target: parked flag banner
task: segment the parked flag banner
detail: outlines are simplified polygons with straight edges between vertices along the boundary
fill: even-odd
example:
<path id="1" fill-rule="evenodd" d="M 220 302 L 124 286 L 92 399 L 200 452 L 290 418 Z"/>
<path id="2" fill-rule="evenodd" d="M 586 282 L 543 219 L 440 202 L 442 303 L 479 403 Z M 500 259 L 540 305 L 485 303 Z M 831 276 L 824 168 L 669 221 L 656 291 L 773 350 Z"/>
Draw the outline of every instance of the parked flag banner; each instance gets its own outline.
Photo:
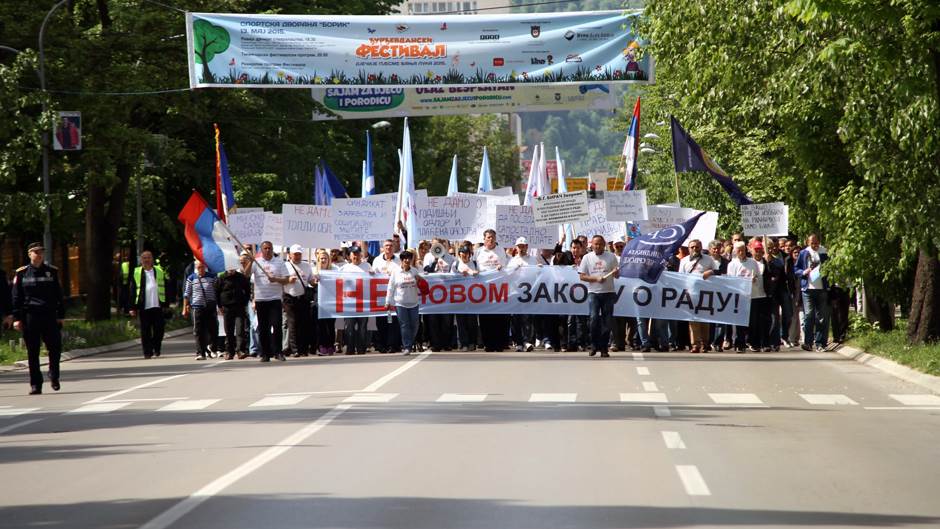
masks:
<path id="1" fill-rule="evenodd" d="M 636 278 L 651 284 L 656 283 L 664 272 L 667 261 L 679 248 L 693 231 L 696 225 L 706 212 L 699 212 L 686 221 L 649 232 L 644 231 L 644 234 L 630 241 L 621 253 L 620 262 L 620 276 L 626 278 Z"/>
<path id="2" fill-rule="evenodd" d="M 283 218 L 282 214 L 277 214 L 270 212 L 265 212 L 265 219 L 263 231 L 263 241 L 271 241 L 273 248 L 278 248 L 286 246 L 284 238 L 283 223 Z"/>
<path id="3" fill-rule="evenodd" d="M 588 315 L 588 291 L 574 267 L 562 266 L 541 267 L 524 267 L 509 271 L 492 271 L 469 277 L 457 274 L 430 274 L 421 276 L 422 292 L 419 307 L 420 314 L 491 314 Z M 706 280 L 696 275 L 665 272 L 654 285 L 638 279 L 615 279 L 615 316 L 658 318 L 737 325 L 747 325 L 750 306 L 751 281 L 737 277 L 713 276 Z M 384 276 L 326 271 L 321 273 L 318 295 L 319 318 L 367 317 L 385 314 L 385 300 L 388 278 Z"/>
<path id="4" fill-rule="evenodd" d="M 556 193 L 534 198 L 532 204 L 536 226 L 552 226 L 560 224 L 587 221 L 590 217 L 587 195 L 585 191 L 564 193 Z"/>
<path id="5" fill-rule="evenodd" d="M 323 106 L 326 110 L 322 112 L 314 110 L 311 117 L 314 121 L 341 119 L 377 119 L 412 116 L 450 115 L 490 113 L 511 113 L 571 110 L 612 110 L 620 107 L 625 84 L 598 83 L 575 85 L 555 85 L 548 90 L 543 86 L 511 85 L 502 87 L 497 91 L 490 87 L 449 86 L 429 87 L 404 87 L 383 89 L 343 87 L 331 88 L 312 88 L 312 98 Z"/>
<path id="6" fill-rule="evenodd" d="M 781 202 L 745 205 L 740 206 L 743 231 L 744 236 L 760 235 L 779 236 L 788 236 L 788 206 Z"/>
<path id="7" fill-rule="evenodd" d="M 620 221 L 629 222 L 649 219 L 648 215 L 646 194 L 646 190 L 638 190 L 636 191 L 606 191 L 604 194 L 604 199 L 606 203 L 606 216 L 608 221 Z"/>
<path id="8" fill-rule="evenodd" d="M 263 211 L 246 213 L 240 212 L 229 215 L 228 224 L 232 232 L 242 244 L 258 244 L 263 243 L 265 214 Z"/>
<path id="9" fill-rule="evenodd" d="M 490 88 L 493 94 L 513 85 L 570 83 L 649 82 L 653 77 L 651 60 L 633 30 L 641 12 L 605 11 L 525 14 L 420 16 L 359 16 L 186 13 L 186 20 L 190 87 L 368 87 L 386 89 L 413 86 L 424 87 L 466 85 Z"/>
<path id="10" fill-rule="evenodd" d="M 298 244 L 305 248 L 331 248 L 336 246 L 336 241 L 333 236 L 333 207 L 298 204 L 284 204 L 282 210 L 282 222 L 283 241 L 288 245 Z M 386 230 L 386 234 L 381 239 L 389 238 L 390 226 Z"/>
<path id="11" fill-rule="evenodd" d="M 589 200 L 589 210 L 590 216 L 586 221 L 573 223 L 573 230 L 576 235 L 584 235 L 590 239 L 595 235 L 601 235 L 607 241 L 622 240 L 626 233 L 626 226 L 624 222 L 611 222 L 607 216 L 606 209 L 606 205 L 604 200 Z"/>
<path id="12" fill-rule="evenodd" d="M 196 259 L 206 264 L 210 273 L 217 274 L 229 269 L 236 269 L 239 265 L 239 254 L 241 250 L 228 228 L 211 209 L 206 201 L 198 192 L 194 191 L 178 216 L 178 220 L 184 224 L 184 232 L 186 240 Z"/>
<path id="13" fill-rule="evenodd" d="M 699 171 L 709 173 L 722 187 L 738 206 L 754 203 L 751 199 L 745 194 L 725 171 L 712 160 L 709 156 L 683 128 L 675 118 L 671 117 L 672 146 L 674 163 L 676 172 Z"/>
<path id="14" fill-rule="evenodd" d="M 661 230 L 673 225 L 680 224 L 700 213 L 695 209 L 660 205 L 648 206 L 649 219 L 638 222 L 640 233 L 646 234 Z M 714 239 L 717 230 L 718 212 L 706 212 L 680 245 L 687 246 L 689 241 L 698 238 L 706 247 L 710 241 Z"/>
<path id="15" fill-rule="evenodd" d="M 516 245 L 515 241 L 520 237 L 526 237 L 530 249 L 554 248 L 558 238 L 558 230 L 556 226 L 536 226 L 531 206 L 496 205 L 495 227 L 498 245 L 502 247 L 510 247 Z"/>
<path id="16" fill-rule="evenodd" d="M 388 237 L 395 223 L 395 209 L 397 197 L 397 193 L 389 193 L 369 196 L 365 198 L 334 199 L 332 203 L 333 236 L 336 241 L 363 240 L 384 240 Z"/>

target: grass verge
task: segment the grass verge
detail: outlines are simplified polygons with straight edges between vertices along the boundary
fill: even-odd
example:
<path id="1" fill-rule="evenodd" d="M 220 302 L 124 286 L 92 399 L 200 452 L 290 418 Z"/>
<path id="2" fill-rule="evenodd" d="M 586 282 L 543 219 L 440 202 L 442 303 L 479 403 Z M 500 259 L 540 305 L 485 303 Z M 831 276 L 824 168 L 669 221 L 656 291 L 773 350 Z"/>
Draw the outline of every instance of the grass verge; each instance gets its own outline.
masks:
<path id="1" fill-rule="evenodd" d="M 853 318 L 850 338 L 847 345 L 874 355 L 889 359 L 927 374 L 940 376 L 940 343 L 917 345 L 911 345 L 906 338 L 907 320 L 899 319 L 895 330 L 884 332 L 878 330 L 876 326 L 869 324 L 859 317 Z"/>

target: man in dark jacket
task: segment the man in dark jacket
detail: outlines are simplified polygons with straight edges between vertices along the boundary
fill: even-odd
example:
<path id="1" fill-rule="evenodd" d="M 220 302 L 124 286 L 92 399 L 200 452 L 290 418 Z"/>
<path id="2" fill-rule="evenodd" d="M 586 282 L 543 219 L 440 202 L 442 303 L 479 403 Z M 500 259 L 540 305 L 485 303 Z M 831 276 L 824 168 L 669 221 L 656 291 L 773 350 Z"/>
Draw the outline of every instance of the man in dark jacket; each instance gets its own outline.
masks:
<path id="1" fill-rule="evenodd" d="M 779 351 L 781 340 L 781 329 L 783 322 L 782 314 L 785 310 L 783 306 L 788 306 L 790 302 L 787 287 L 786 265 L 782 255 L 779 251 L 777 243 L 773 238 L 769 238 L 766 245 L 767 251 L 764 258 L 766 268 L 763 276 L 764 288 L 770 303 L 771 324 L 769 338 L 769 345 L 773 351 Z M 786 325 L 789 325 L 789 318 L 786 318 Z"/>
<path id="2" fill-rule="evenodd" d="M 251 292 L 250 276 L 252 264 L 252 256 L 243 253 L 240 258 L 240 269 L 227 270 L 218 277 L 215 283 L 216 297 L 223 315 L 224 328 L 226 339 L 226 360 L 234 359 L 237 350 L 238 358 L 243 359 L 247 357 L 247 323 L 248 319 L 247 308 Z"/>
<path id="3" fill-rule="evenodd" d="M 0 268 L 0 320 L 2 320 L 2 328 L 8 328 L 12 326 L 12 308 L 11 287 L 6 272 Z"/>
<path id="4" fill-rule="evenodd" d="M 129 279 L 128 311 L 131 317 L 139 317 L 143 354 L 145 359 L 160 357 L 165 327 L 164 312 L 167 308 L 166 279 L 164 271 L 161 267 L 154 264 L 154 258 L 151 251 L 144 251 L 140 256 L 141 266 L 135 268 Z"/>

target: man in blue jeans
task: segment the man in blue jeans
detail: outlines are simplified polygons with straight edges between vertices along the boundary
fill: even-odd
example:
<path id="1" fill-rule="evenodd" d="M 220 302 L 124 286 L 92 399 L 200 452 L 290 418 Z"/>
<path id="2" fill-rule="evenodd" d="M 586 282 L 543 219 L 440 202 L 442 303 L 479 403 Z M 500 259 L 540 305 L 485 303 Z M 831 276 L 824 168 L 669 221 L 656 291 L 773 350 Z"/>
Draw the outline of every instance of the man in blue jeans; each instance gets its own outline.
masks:
<path id="1" fill-rule="evenodd" d="M 802 350 L 811 351 L 814 340 L 816 351 L 824 351 L 828 341 L 829 307 L 827 291 L 829 287 L 828 282 L 821 274 L 821 267 L 828 259 L 828 251 L 820 245 L 819 238 L 816 234 L 810 234 L 807 239 L 807 245 L 800 253 L 793 269 L 793 273 L 800 281 L 804 313 Z"/>
<path id="2" fill-rule="evenodd" d="M 608 349 L 613 319 L 613 310 L 615 299 L 614 278 L 619 277 L 619 262 L 615 255 L 606 251 L 606 242 L 603 236 L 596 235 L 592 238 L 591 245 L 593 252 L 586 254 L 582 259 L 578 269 L 580 279 L 586 282 L 589 294 L 590 328 L 592 348 L 588 356 L 595 356 L 599 351 L 601 357 L 609 357 Z"/>

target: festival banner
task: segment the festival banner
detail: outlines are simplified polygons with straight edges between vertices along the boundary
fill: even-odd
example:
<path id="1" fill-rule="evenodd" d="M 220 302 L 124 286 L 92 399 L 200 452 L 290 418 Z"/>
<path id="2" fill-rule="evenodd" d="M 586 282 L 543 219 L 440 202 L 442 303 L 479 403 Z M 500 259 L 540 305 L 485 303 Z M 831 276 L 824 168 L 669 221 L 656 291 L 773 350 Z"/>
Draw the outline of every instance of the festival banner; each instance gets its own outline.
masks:
<path id="1" fill-rule="evenodd" d="M 472 276 L 457 274 L 426 274 L 419 278 L 422 292 L 419 306 L 421 314 L 496 314 L 589 315 L 587 284 L 579 280 L 578 272 L 570 266 L 518 267 L 512 271 L 491 271 Z M 649 284 L 639 279 L 615 279 L 616 300 L 613 315 L 744 325 L 748 323 L 751 283 L 748 279 L 715 275 L 706 280 L 697 275 L 665 272 L 655 284 Z M 321 275 L 318 292 L 319 318 L 369 317 L 384 314 L 388 278 L 380 275 L 369 276 L 361 274 L 323 271 Z"/>
<path id="2" fill-rule="evenodd" d="M 333 237 L 332 206 L 319 206 L 303 204 L 284 204 L 282 208 L 283 230 L 283 237 L 287 245 L 298 244 L 305 248 L 329 248 L 337 246 Z"/>
<path id="3" fill-rule="evenodd" d="M 387 193 L 360 198 L 334 198 L 331 203 L 333 224 L 332 229 L 333 236 L 336 241 L 363 240 L 383 240 L 389 237 L 394 230 L 395 224 L 395 209 L 398 193 Z"/>
<path id="4" fill-rule="evenodd" d="M 531 206 L 497 205 L 495 227 L 498 245 L 502 247 L 510 247 L 515 245 L 518 237 L 526 237 L 530 250 L 537 249 L 554 248 L 558 240 L 558 229 L 554 226 L 548 226 L 540 227 L 535 225 Z"/>
<path id="5" fill-rule="evenodd" d="M 743 228 L 743 235 L 748 236 L 760 235 L 779 236 L 786 236 L 788 232 L 788 206 L 782 202 L 744 205 L 740 206 L 742 224 Z"/>
<path id="6" fill-rule="evenodd" d="M 515 85 L 564 83 L 584 85 L 617 82 L 652 82 L 652 60 L 635 33 L 635 26 L 641 13 L 617 10 L 588 12 L 423 16 L 355 16 L 186 13 L 186 24 L 190 86 L 253 88 L 284 87 L 360 87 L 374 90 L 360 95 L 381 106 L 405 95 L 396 91 L 402 87 L 458 87 L 465 90 L 446 94 L 476 96 L 481 86 L 494 89 L 491 93 L 510 92 Z"/>
<path id="7" fill-rule="evenodd" d="M 312 117 L 314 121 L 340 119 L 377 119 L 395 117 L 493 113 L 513 113 L 570 110 L 611 110 L 619 108 L 622 102 L 622 85 L 600 83 L 576 85 L 556 85 L 548 89 L 544 86 L 511 85 L 507 87 L 472 86 L 410 87 L 383 89 L 343 87 L 311 89 L 313 99 L 322 106 L 324 110 L 313 110 Z"/>

